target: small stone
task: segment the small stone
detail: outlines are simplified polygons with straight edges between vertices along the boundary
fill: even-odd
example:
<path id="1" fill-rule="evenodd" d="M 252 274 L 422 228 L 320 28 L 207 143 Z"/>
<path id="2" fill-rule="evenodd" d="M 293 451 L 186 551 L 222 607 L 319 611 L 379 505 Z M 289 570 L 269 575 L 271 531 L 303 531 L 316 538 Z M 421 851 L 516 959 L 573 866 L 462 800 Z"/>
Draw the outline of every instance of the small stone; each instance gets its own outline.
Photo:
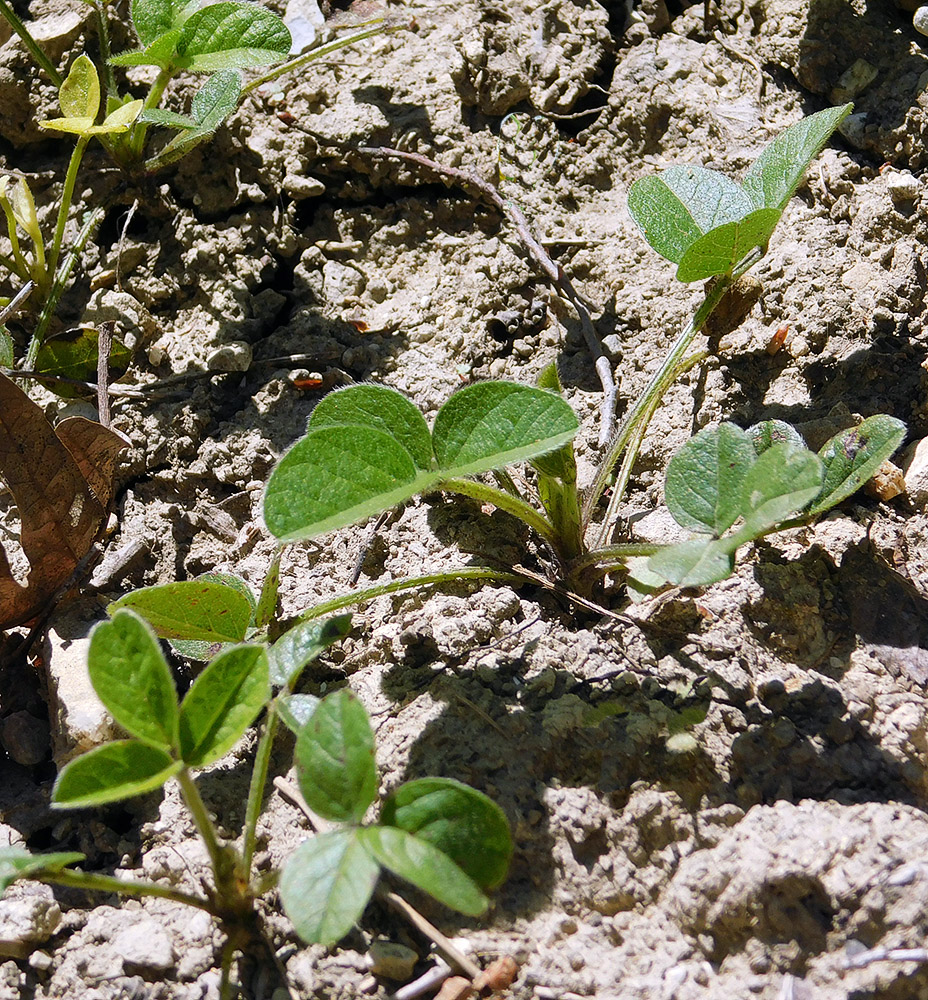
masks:
<path id="1" fill-rule="evenodd" d="M 435 1000 L 465 1000 L 476 995 L 476 991 L 468 979 L 461 976 L 453 976 L 445 980 L 440 990 L 435 996 Z"/>
<path id="2" fill-rule="evenodd" d="M 875 81 L 878 75 L 878 69 L 863 59 L 857 59 L 840 77 L 835 88 L 831 92 L 831 99 L 833 104 L 841 104 L 853 100 Z"/>
<path id="3" fill-rule="evenodd" d="M 26 711 L 19 711 L 13 713 L 3 720 L 0 741 L 9 755 L 16 763 L 27 767 L 35 765 L 46 759 L 50 749 L 50 733 L 47 721 L 39 718 Z"/>
<path id="4" fill-rule="evenodd" d="M 913 18 L 913 26 L 915 30 L 924 35 L 928 36 L 928 6 L 923 6 L 914 11 Z"/>
<path id="5" fill-rule="evenodd" d="M 252 363 L 253 354 L 251 345 L 243 341 L 231 341 L 211 353 L 207 359 L 206 368 L 211 371 L 240 372 L 248 371 Z"/>
<path id="6" fill-rule="evenodd" d="M 28 960 L 30 967 L 39 972 L 47 971 L 52 966 L 52 959 L 50 955 L 45 952 L 36 950 L 31 953 Z"/>
<path id="7" fill-rule="evenodd" d="M 924 438 L 909 446 L 903 454 L 903 472 L 906 491 L 912 503 L 919 508 L 925 508 L 928 504 L 928 438 Z"/>
<path id="8" fill-rule="evenodd" d="M 318 179 L 296 174 L 286 174 L 282 186 L 285 192 L 296 201 L 321 196 L 326 192 L 326 185 Z"/>
<path id="9" fill-rule="evenodd" d="M 418 958 L 417 952 L 403 945 L 385 940 L 374 940 L 368 949 L 369 969 L 374 975 L 401 982 L 405 982 L 411 977 Z"/>
<path id="10" fill-rule="evenodd" d="M 56 931 L 61 921 L 61 911 L 51 894 L 51 890 L 41 886 L 24 887 L 19 897 L 8 895 L 0 900 L 0 957 L 19 959 L 26 958 L 37 946 L 45 943 Z"/>
<path id="11" fill-rule="evenodd" d="M 902 471 L 890 461 L 886 460 L 881 465 L 875 474 L 865 485 L 865 492 L 884 502 L 891 500 L 905 492 L 906 486 Z"/>
<path id="12" fill-rule="evenodd" d="M 493 962 L 474 979 L 473 986 L 478 992 L 482 992 L 487 988 L 494 992 L 500 992 L 509 988 L 517 976 L 519 967 L 514 958 L 510 956 L 503 956 Z"/>
<path id="13" fill-rule="evenodd" d="M 911 172 L 903 170 L 889 170 L 883 175 L 887 188 L 894 203 L 901 203 L 912 202 L 919 196 L 919 181 Z"/>
<path id="14" fill-rule="evenodd" d="M 144 919 L 118 932 L 112 943 L 113 948 L 121 957 L 127 971 L 148 972 L 161 973 L 173 967 L 175 960 L 173 947 L 169 936 L 159 923 L 152 919 Z"/>

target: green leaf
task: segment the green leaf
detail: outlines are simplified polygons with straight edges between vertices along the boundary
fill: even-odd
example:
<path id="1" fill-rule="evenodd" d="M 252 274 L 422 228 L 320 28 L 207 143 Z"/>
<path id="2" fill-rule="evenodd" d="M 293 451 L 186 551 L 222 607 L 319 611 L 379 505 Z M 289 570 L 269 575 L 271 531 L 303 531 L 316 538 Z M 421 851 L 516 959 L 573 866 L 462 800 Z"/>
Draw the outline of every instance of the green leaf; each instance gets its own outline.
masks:
<path id="1" fill-rule="evenodd" d="M 302 730 L 320 703 L 321 699 L 309 694 L 296 694 L 292 695 L 282 695 L 277 698 L 277 709 L 281 719 L 284 723 L 295 735 L 299 735 Z"/>
<path id="2" fill-rule="evenodd" d="M 241 74 L 234 70 L 224 70 L 211 75 L 194 96 L 191 106 L 191 113 L 201 130 L 212 133 L 235 111 L 241 98 L 242 80 Z"/>
<path id="3" fill-rule="evenodd" d="M 733 424 L 724 423 L 716 427 L 702 430 L 689 440 L 678 450 L 669 463 L 665 484 L 666 502 L 674 518 L 681 526 L 692 530 L 720 535 L 730 527 L 741 513 L 741 495 L 745 474 L 757 458 L 749 435 Z"/>
<path id="4" fill-rule="evenodd" d="M 248 627 L 243 638 L 248 635 L 248 631 L 255 626 L 257 603 L 255 597 L 248 584 L 238 576 L 229 573 L 209 572 L 200 575 L 190 582 L 197 583 L 205 582 L 219 584 L 238 592 L 248 601 L 250 612 Z M 231 647 L 234 643 L 215 640 L 211 641 L 191 639 L 169 639 L 170 646 L 180 655 L 193 660 L 208 661 L 224 649 Z"/>
<path id="5" fill-rule="evenodd" d="M 765 248 L 781 216 L 781 212 L 773 209 L 761 209 L 750 213 L 740 220 L 723 224 L 713 229 L 690 244 L 679 263 L 676 278 L 682 282 L 691 282 L 729 273 L 735 265 L 756 247 Z"/>
<path id="6" fill-rule="evenodd" d="M 192 14 L 184 24 L 176 45 L 176 65 L 195 71 L 250 68 L 278 61 L 288 54 L 291 46 L 291 35 L 281 19 L 270 11 L 254 4 L 226 0 L 200 9 Z"/>
<path id="7" fill-rule="evenodd" d="M 293 541 L 310 537 L 354 523 L 406 500 L 435 483 L 437 476 L 419 472 L 410 453 L 390 435 L 370 427 L 335 425 L 311 430 L 285 454 L 268 479 L 264 501 L 264 518 L 269 531 L 281 541 Z"/>
<path id="8" fill-rule="evenodd" d="M 825 469 L 822 489 L 808 509 L 809 514 L 818 514 L 833 507 L 851 495 L 875 474 L 884 461 L 888 460 L 901 444 L 905 436 L 906 428 L 902 422 L 888 415 L 880 414 L 865 419 L 858 427 L 843 431 L 831 438 L 818 453 Z"/>
<path id="9" fill-rule="evenodd" d="M 345 614 L 327 620 L 303 622 L 290 629 L 279 638 L 268 651 L 270 666 L 270 679 L 272 684 L 278 686 L 287 684 L 292 687 L 305 667 L 329 646 L 348 635 L 351 625 L 351 614 Z"/>
<path id="10" fill-rule="evenodd" d="M 320 401 L 311 414 L 308 429 L 312 430 L 320 427 L 335 425 L 368 426 L 384 432 L 401 444 L 421 471 L 428 471 L 433 464 L 431 436 L 427 424 L 417 407 L 396 390 L 377 385 L 355 385 L 331 392 Z"/>
<path id="11" fill-rule="evenodd" d="M 68 865 L 85 860 L 85 855 L 75 852 L 62 852 L 39 855 L 32 854 L 24 849 L 12 847 L 0 849 L 0 896 L 16 880 L 39 875 L 43 873 L 53 873 L 58 872 Z"/>
<path id="12" fill-rule="evenodd" d="M 798 186 L 810 163 L 819 153 L 838 126 L 853 111 L 853 103 L 829 108 L 805 118 L 786 129 L 764 149 L 744 177 L 742 186 L 756 208 L 769 208 L 782 212 Z"/>
<path id="13" fill-rule="evenodd" d="M 224 584 L 194 580 L 154 586 L 133 591 L 110 605 L 108 609 L 110 614 L 122 607 L 134 610 L 146 620 L 160 637 L 172 639 L 197 639 L 209 642 L 238 642 L 244 639 L 253 614 L 252 605 L 238 590 Z"/>
<path id="14" fill-rule="evenodd" d="M 111 57 L 109 61 L 111 65 L 126 66 L 154 65 L 166 70 L 171 69 L 176 53 L 176 44 L 181 34 L 181 28 L 178 27 L 160 36 L 141 49 L 124 52 Z"/>
<path id="15" fill-rule="evenodd" d="M 199 6 L 199 2 L 191 3 L 187 0 L 132 0 L 131 15 L 134 28 L 143 46 L 148 46 L 173 28 L 179 28 L 186 16 Z"/>
<path id="16" fill-rule="evenodd" d="M 126 731 L 143 741 L 165 749 L 176 748 L 178 743 L 178 700 L 171 673 L 155 637 L 149 626 L 130 610 L 118 610 L 110 621 L 97 625 L 91 633 L 88 658 L 88 670 L 92 685 L 106 708 Z"/>
<path id="17" fill-rule="evenodd" d="M 744 540 L 759 536 L 801 508 L 818 495 L 822 487 L 823 465 L 817 456 L 807 449 L 784 443 L 772 446 L 759 456 L 745 477 L 742 492 L 742 512 L 746 522 L 738 534 Z"/>
<path id="18" fill-rule="evenodd" d="M 198 128 L 198 122 L 192 117 L 161 108 L 150 108 L 143 111 L 137 120 L 142 123 L 187 130 Z"/>
<path id="19" fill-rule="evenodd" d="M 508 382 L 486 382 L 465 387 L 454 394 L 438 412 L 433 430 L 433 447 L 443 476 L 452 477 L 471 475 L 503 467 L 513 462 L 528 460 L 555 450 L 572 439 L 578 430 L 577 420 L 569 405 L 557 395 L 542 389 Z"/>
<path id="20" fill-rule="evenodd" d="M 86 382 L 96 382 L 97 376 L 99 331 L 92 327 L 77 327 L 54 335 L 43 342 L 36 357 L 35 368 L 44 374 L 64 377 Z M 120 341 L 113 339 L 108 368 L 111 380 L 121 378 L 128 369 L 131 362 L 131 352 Z M 56 393 L 64 398 L 71 398 L 80 394 L 81 390 L 75 387 L 61 385 L 55 387 Z"/>
<path id="21" fill-rule="evenodd" d="M 381 814 L 381 824 L 400 828 L 428 842 L 448 856 L 475 882 L 483 889 L 493 889 L 505 879 L 513 850 L 508 821 L 499 806 L 482 793 L 466 785 L 448 778 L 424 778 L 402 784 L 385 800 Z"/>
<path id="22" fill-rule="evenodd" d="M 90 125 L 95 120 L 100 108 L 100 88 L 98 75 L 94 64 L 86 54 L 82 54 L 73 63 L 59 90 L 59 103 L 63 117 L 67 119 L 90 119 Z"/>
<path id="23" fill-rule="evenodd" d="M 671 262 L 680 264 L 686 251 L 701 237 L 716 227 L 740 220 L 755 207 L 750 198 L 737 183 L 716 171 L 693 165 L 669 167 L 658 176 L 643 177 L 633 183 L 628 194 L 628 210 L 652 248 Z"/>
<path id="24" fill-rule="evenodd" d="M 138 99 L 121 105 L 105 117 L 104 121 L 100 125 L 91 127 L 90 131 L 92 135 L 119 134 L 125 132 L 135 123 L 144 106 L 144 100 Z"/>
<path id="25" fill-rule="evenodd" d="M 255 612 L 255 619 L 254 623 L 257 628 L 263 628 L 271 623 L 276 618 L 278 605 L 278 596 L 280 577 L 280 570 L 281 550 L 278 548 L 265 576 Z"/>
<path id="26" fill-rule="evenodd" d="M 377 793 L 377 774 L 374 753 L 374 738 L 366 710 L 354 694 L 348 689 L 342 689 L 324 698 L 298 736 L 295 752 L 295 760 L 300 788 L 309 807 L 324 818 L 339 822 L 360 822 Z"/>
<path id="27" fill-rule="evenodd" d="M 192 768 L 204 767 L 225 755 L 242 736 L 268 702 L 270 695 L 267 654 L 263 646 L 240 645 L 221 653 L 213 659 L 197 678 L 181 704 L 179 722 L 181 755 L 185 764 Z"/>
<path id="28" fill-rule="evenodd" d="M 445 854 L 426 840 L 394 827 L 373 826 L 358 830 L 357 835 L 372 857 L 395 874 L 410 882 L 450 908 L 470 916 L 479 916 L 487 909 L 488 901 L 476 884 Z"/>
<path id="29" fill-rule="evenodd" d="M 730 537 L 725 539 L 694 539 L 673 545 L 663 549 L 651 556 L 647 563 L 647 571 L 676 586 L 688 587 L 708 585 L 725 579 L 733 573 L 736 547 Z"/>
<path id="30" fill-rule="evenodd" d="M 78 757 L 66 765 L 57 778 L 52 793 L 52 805 L 59 807 L 74 807 L 98 805 L 130 798 L 157 789 L 182 768 L 182 762 L 173 760 L 164 750 L 136 740 L 127 740 L 108 743 Z"/>
<path id="31" fill-rule="evenodd" d="M 330 831 L 316 836 L 300 845 L 283 866 L 279 886 L 282 904 L 297 933 L 304 942 L 331 946 L 347 934 L 360 918 L 372 894 L 379 875 L 379 867 L 359 841 L 357 829 Z"/>
<path id="32" fill-rule="evenodd" d="M 777 420 L 769 420 L 752 425 L 746 432 L 752 441 L 755 451 L 758 455 L 774 445 L 781 443 L 789 443 L 795 447 L 802 448 L 806 446 L 804 440 L 797 430 L 787 423 Z"/>
<path id="33" fill-rule="evenodd" d="M 0 325 L 0 366 L 9 368 L 13 366 L 14 362 L 14 346 L 12 338 L 5 326 Z"/>
<path id="34" fill-rule="evenodd" d="M 9 200 L 16 222 L 21 226 L 35 246 L 42 244 L 42 236 L 32 192 L 25 178 L 21 178 L 12 188 Z"/>

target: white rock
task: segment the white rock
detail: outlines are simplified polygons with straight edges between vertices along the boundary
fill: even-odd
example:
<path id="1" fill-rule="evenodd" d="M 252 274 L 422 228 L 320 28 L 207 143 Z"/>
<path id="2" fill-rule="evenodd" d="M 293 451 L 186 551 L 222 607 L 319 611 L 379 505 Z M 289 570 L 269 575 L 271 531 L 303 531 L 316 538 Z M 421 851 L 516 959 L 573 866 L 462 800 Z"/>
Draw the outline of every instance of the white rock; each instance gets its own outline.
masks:
<path id="1" fill-rule="evenodd" d="M 91 686 L 87 666 L 90 626 L 82 622 L 77 630 L 75 621 L 70 620 L 48 630 L 48 685 L 50 697 L 50 711 L 53 722 L 52 745 L 54 760 L 61 766 L 76 755 L 117 737 L 116 725 Z"/>
<path id="2" fill-rule="evenodd" d="M 18 897 L 9 895 L 0 900 L 0 957 L 25 959 L 37 946 L 45 943 L 59 927 L 62 913 L 47 887 L 31 886 Z"/>
<path id="3" fill-rule="evenodd" d="M 149 918 L 144 919 L 120 931 L 112 941 L 113 948 L 121 957 L 126 968 L 162 972 L 174 966 L 175 959 L 173 947 L 170 937 L 158 922 Z"/>
<path id="4" fill-rule="evenodd" d="M 894 203 L 901 203 L 914 201 L 918 197 L 920 185 L 918 180 L 911 172 L 902 170 L 889 170 L 884 175 L 884 180 L 891 197 Z"/>
<path id="5" fill-rule="evenodd" d="M 251 346 L 247 342 L 241 341 L 231 341 L 214 351 L 207 359 L 207 369 L 211 371 L 224 371 L 229 372 L 246 371 L 251 367 L 253 354 Z"/>
<path id="6" fill-rule="evenodd" d="M 928 35 L 928 6 L 921 6 L 913 13 L 913 26 L 915 30 L 924 35 Z"/>
<path id="7" fill-rule="evenodd" d="M 924 508 L 928 505 L 928 438 L 924 438 L 909 446 L 903 454 L 902 462 L 906 491 L 913 505 Z"/>

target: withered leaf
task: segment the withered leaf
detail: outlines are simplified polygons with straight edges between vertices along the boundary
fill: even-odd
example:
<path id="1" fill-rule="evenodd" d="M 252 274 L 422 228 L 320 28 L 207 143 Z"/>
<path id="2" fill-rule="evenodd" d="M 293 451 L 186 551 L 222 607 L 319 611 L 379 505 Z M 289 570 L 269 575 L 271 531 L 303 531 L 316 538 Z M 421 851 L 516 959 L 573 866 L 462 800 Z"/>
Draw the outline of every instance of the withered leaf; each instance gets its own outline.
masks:
<path id="1" fill-rule="evenodd" d="M 12 574 L 6 553 L 0 547 L 0 629 L 23 623 L 36 616 L 68 580 L 104 526 L 112 490 L 112 477 L 117 455 L 128 444 L 118 433 L 82 418 L 70 418 L 54 429 L 47 421 L 41 408 L 9 379 L 0 374 L 0 477 L 6 484 L 17 505 L 21 522 L 21 546 L 30 566 L 26 586 L 19 584 Z"/>

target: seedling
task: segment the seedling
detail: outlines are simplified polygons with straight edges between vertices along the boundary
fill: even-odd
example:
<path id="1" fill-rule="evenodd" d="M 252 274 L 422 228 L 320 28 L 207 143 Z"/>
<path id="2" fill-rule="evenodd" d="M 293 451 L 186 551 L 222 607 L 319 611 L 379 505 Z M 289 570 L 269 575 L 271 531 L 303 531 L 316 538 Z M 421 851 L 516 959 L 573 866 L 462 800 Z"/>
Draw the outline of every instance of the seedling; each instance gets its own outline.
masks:
<path id="1" fill-rule="evenodd" d="M 625 545 L 591 548 L 583 540 L 575 458 L 570 442 L 578 425 L 566 403 L 553 391 L 497 381 L 460 389 L 438 412 L 431 435 L 419 411 L 400 394 L 384 387 L 359 385 L 335 391 L 322 399 L 310 418 L 307 435 L 284 455 L 268 481 L 263 511 L 268 528 L 282 543 L 307 538 L 353 523 L 424 491 L 445 490 L 491 503 L 525 522 L 549 545 L 558 562 L 560 574 L 578 593 L 588 594 L 595 580 L 624 566 L 627 560 L 647 556 L 651 584 L 697 585 L 715 582 L 731 574 L 737 549 L 762 535 L 820 515 L 856 491 L 901 444 L 905 425 L 889 416 L 875 416 L 830 440 L 817 456 L 807 450 L 796 432 L 783 423 L 763 424 L 747 432 L 729 424 L 699 433 L 670 462 L 666 491 L 668 504 L 680 525 L 710 535 L 679 546 Z M 500 476 L 503 488 L 461 477 L 501 469 L 519 459 L 530 460 L 536 475 L 536 506 L 520 494 L 508 473 Z M 386 591 L 377 588 L 345 597 L 346 605 Z M 543 375 L 543 384 L 557 388 L 553 365 Z M 729 536 L 725 534 L 740 517 L 744 524 Z M 455 579 L 454 570 L 429 579 Z M 345 605 L 333 601 L 325 605 L 326 612 Z M 770 444 L 777 434 L 785 437 L 782 443 Z"/>
<path id="2" fill-rule="evenodd" d="M 340 690 L 321 699 L 292 693 L 305 666 L 348 631 L 348 616 L 296 626 L 271 645 L 265 641 L 237 642 L 218 651 L 179 702 L 171 674 L 151 626 L 127 608 L 115 608 L 111 620 L 96 626 L 91 636 L 88 667 L 93 688 L 128 737 L 98 747 L 72 760 L 59 774 L 51 797 L 55 808 L 96 806 L 136 796 L 176 780 L 211 861 L 212 883 L 200 895 L 153 883 L 71 870 L 84 856 L 67 852 L 39 857 L 18 849 L 0 850 L 0 889 L 19 877 L 88 890 L 165 898 L 206 910 L 228 935 L 223 954 L 221 997 L 231 997 L 231 968 L 235 952 L 250 944 L 261 927 L 257 901 L 278 882 L 278 873 L 254 873 L 253 858 L 272 745 L 280 718 L 296 733 L 295 763 L 300 787 L 311 810 L 339 827 L 310 838 L 289 858 L 279 876 L 281 898 L 298 934 L 309 943 L 335 944 L 359 920 L 385 867 L 459 912 L 476 917 L 488 906 L 483 890 L 495 887 L 504 879 L 512 850 L 508 824 L 501 810 L 481 793 L 446 778 L 425 779 L 401 785 L 384 802 L 379 823 L 362 823 L 378 790 L 373 734 L 365 709 L 350 691 Z M 260 601 L 251 606 L 239 584 L 195 581 L 155 590 L 167 632 L 186 640 L 219 642 L 251 632 Z M 224 757 L 263 711 L 266 719 L 256 752 L 243 831 L 238 845 L 222 839 L 204 803 L 192 773 Z M 265 591 L 277 593 L 273 580 Z"/>

